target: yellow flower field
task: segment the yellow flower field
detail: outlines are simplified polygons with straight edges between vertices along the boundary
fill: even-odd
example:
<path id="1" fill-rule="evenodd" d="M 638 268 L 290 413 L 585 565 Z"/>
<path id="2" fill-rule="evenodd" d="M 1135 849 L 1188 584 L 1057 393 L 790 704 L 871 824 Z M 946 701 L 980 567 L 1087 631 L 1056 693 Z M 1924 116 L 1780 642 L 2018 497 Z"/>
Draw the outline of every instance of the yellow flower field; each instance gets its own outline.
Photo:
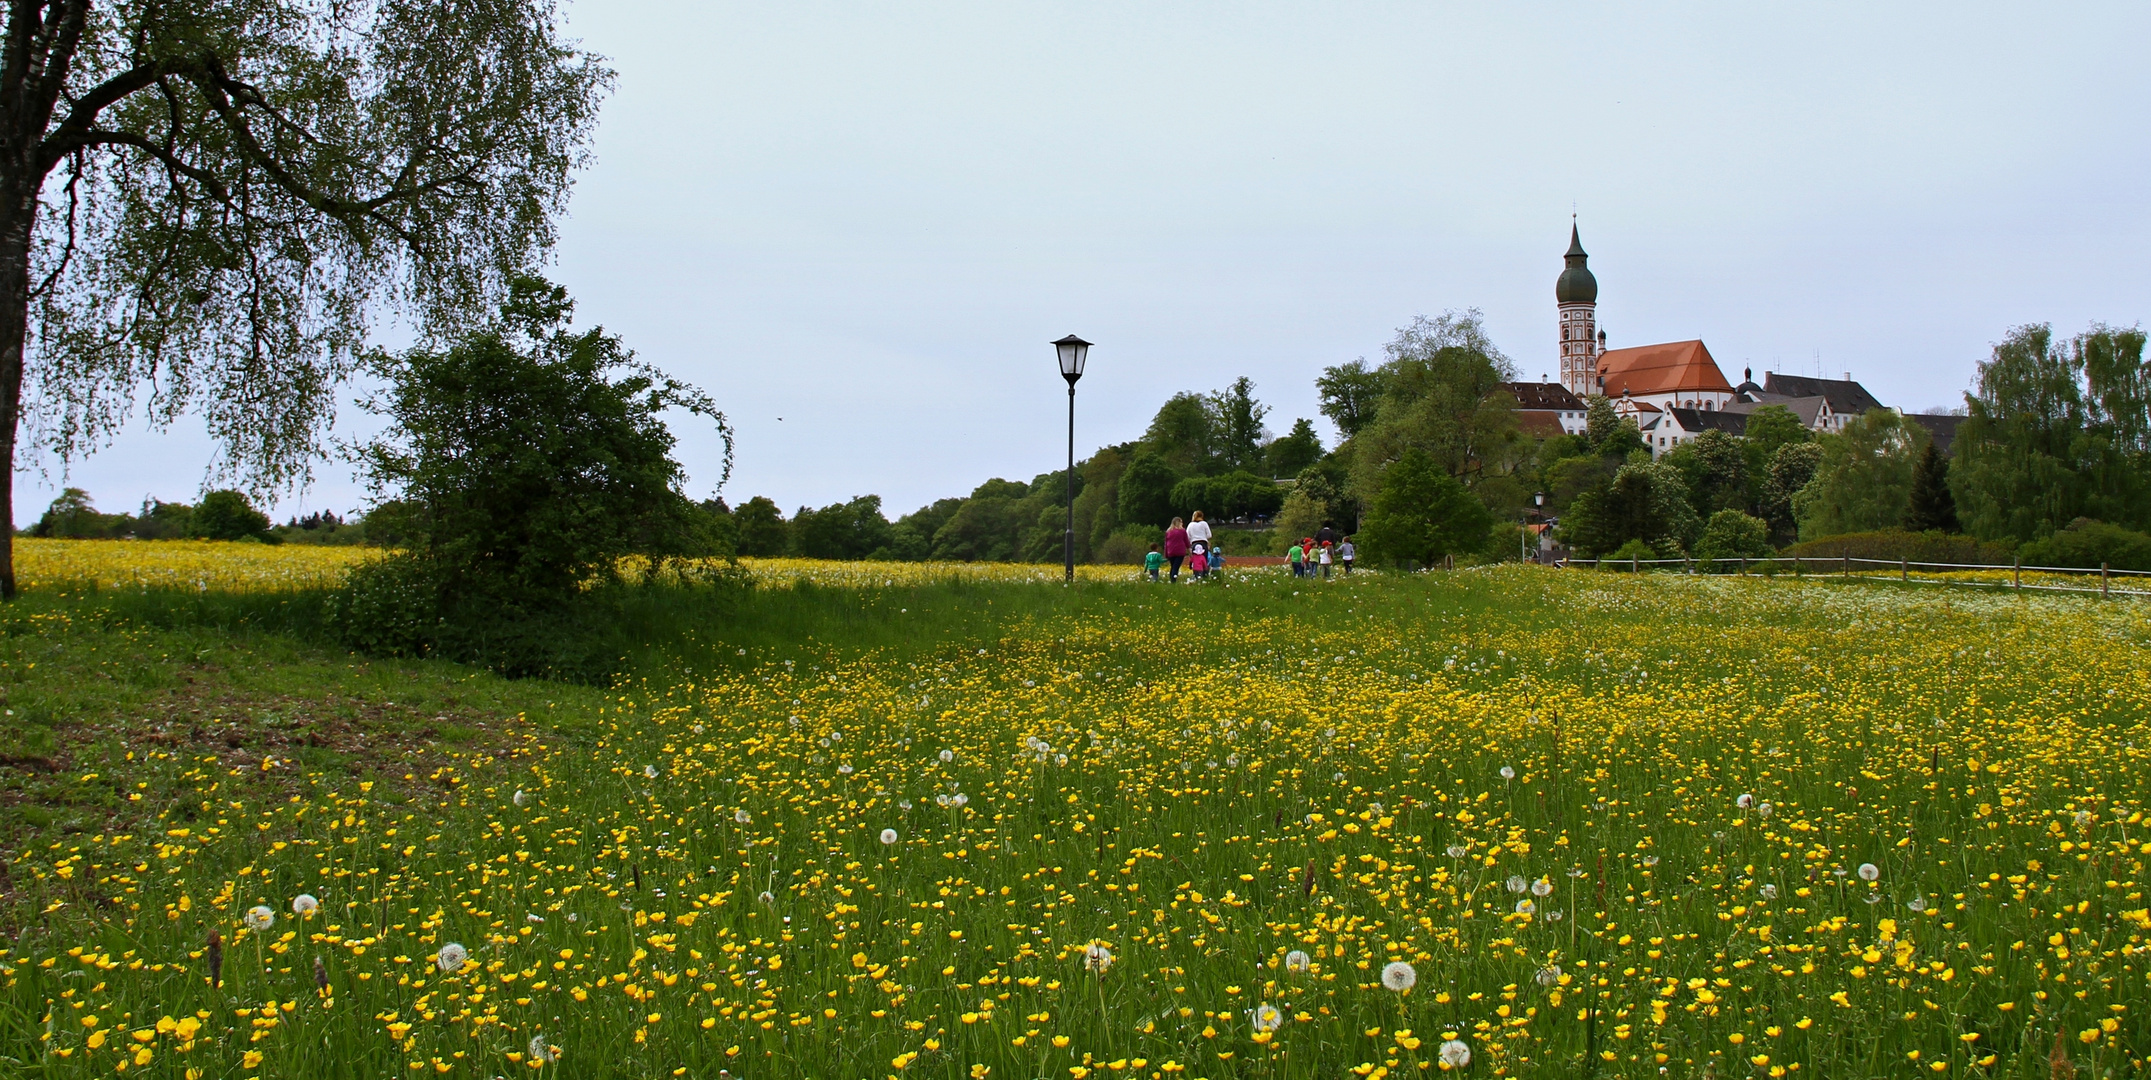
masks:
<path id="1" fill-rule="evenodd" d="M 291 795 L 276 768 L 145 746 L 138 768 L 172 770 L 193 792 L 146 826 L 20 852 L 9 870 L 43 930 L 0 955 L 6 1053 L 49 1076 L 671 1075 L 1146 1078 L 1460 1075 L 1758 1077 L 2142 1075 L 2151 1031 L 2151 904 L 2144 896 L 2151 612 L 2135 602 L 1805 581 L 1569 572 L 1513 567 L 1320 583 L 1253 574 L 1221 589 L 1091 583 L 1081 608 L 898 656 L 820 644 L 618 686 L 589 740 L 549 734 L 385 787 L 314 773 Z M 931 642 L 939 606 L 996 594 L 932 590 L 947 570 L 769 562 L 751 572 L 862 592 L 913 588 L 900 614 Z M 965 589 L 1051 590 L 1028 568 L 972 568 Z"/>
<path id="2" fill-rule="evenodd" d="M 24 588 L 91 586 L 102 588 L 175 588 L 244 592 L 279 592 L 335 584 L 351 566 L 380 557 L 381 549 L 351 546 L 275 545 L 213 541 L 172 541 L 62 540 L 21 537 L 14 541 L 18 580 Z"/>

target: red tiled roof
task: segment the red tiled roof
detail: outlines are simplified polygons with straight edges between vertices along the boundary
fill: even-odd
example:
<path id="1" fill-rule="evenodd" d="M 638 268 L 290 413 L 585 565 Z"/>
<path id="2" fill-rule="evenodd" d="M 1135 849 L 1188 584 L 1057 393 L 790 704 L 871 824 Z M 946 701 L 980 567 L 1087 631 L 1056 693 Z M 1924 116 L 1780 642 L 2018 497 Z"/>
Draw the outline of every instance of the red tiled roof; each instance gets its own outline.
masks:
<path id="1" fill-rule="evenodd" d="M 1552 411 L 1536 410 L 1518 410 L 1516 416 L 1519 433 L 1536 438 L 1547 438 L 1565 433 L 1559 416 Z"/>
<path id="2" fill-rule="evenodd" d="M 1599 367 L 1604 383 L 1602 393 L 1616 399 L 1624 393 L 1635 395 L 1697 391 L 1713 391 L 1729 393 L 1733 390 L 1701 340 L 1686 341 L 1610 350 L 1601 355 Z"/>

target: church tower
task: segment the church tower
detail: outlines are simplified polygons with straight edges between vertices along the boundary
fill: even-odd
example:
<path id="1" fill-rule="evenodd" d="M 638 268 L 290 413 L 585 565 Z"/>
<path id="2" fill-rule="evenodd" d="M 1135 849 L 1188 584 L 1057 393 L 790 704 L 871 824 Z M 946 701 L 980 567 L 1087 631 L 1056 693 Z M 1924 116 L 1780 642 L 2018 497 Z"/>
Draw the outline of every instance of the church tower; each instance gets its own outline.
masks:
<path id="1" fill-rule="evenodd" d="M 1595 320 L 1596 280 L 1587 267 L 1587 254 L 1581 246 L 1579 234 L 1573 222 L 1571 243 L 1565 255 L 1565 269 L 1557 280 L 1556 291 L 1560 324 L 1560 369 L 1562 386 L 1579 397 L 1601 393 L 1597 374 L 1598 358 L 1603 349 L 1603 338 L 1597 331 Z"/>

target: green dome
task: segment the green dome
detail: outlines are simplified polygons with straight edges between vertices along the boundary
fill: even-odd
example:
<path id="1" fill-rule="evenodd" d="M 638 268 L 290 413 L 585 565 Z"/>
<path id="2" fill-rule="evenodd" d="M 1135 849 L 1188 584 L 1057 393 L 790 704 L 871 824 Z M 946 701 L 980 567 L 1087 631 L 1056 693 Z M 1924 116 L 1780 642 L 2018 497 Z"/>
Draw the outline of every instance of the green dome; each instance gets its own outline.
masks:
<path id="1" fill-rule="evenodd" d="M 1597 292 L 1597 282 L 1587 267 L 1587 255 L 1580 245 L 1580 236 L 1573 224 L 1571 244 L 1565 255 L 1566 267 L 1557 280 L 1556 289 L 1557 303 L 1595 303 Z"/>

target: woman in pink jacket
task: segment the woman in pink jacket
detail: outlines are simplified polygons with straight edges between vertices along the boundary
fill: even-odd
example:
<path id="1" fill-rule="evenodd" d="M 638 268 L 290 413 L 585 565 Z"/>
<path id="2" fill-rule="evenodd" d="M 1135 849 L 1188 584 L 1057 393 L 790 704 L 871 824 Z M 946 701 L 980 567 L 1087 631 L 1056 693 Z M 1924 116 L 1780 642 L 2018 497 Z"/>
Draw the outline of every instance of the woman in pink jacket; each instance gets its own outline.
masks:
<path id="1" fill-rule="evenodd" d="M 1189 550 L 1189 538 L 1182 519 L 1176 516 L 1165 533 L 1162 550 L 1170 565 L 1169 581 L 1176 583 L 1183 562 Z"/>

